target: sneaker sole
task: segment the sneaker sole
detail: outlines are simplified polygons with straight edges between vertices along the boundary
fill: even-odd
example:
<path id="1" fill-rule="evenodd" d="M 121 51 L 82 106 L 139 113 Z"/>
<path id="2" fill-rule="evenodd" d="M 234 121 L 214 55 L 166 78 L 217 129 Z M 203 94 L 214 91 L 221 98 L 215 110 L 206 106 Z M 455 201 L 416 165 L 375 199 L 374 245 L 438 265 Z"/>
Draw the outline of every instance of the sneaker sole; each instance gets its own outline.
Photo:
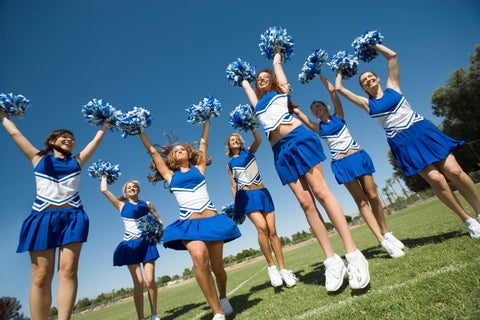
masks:
<path id="1" fill-rule="evenodd" d="M 347 271 L 347 269 L 345 266 L 343 269 L 341 278 L 342 280 L 339 285 L 340 286 L 338 286 L 334 289 L 328 290 L 327 288 L 327 292 L 335 292 L 339 290 L 342 286 L 344 282 L 344 277 Z"/>

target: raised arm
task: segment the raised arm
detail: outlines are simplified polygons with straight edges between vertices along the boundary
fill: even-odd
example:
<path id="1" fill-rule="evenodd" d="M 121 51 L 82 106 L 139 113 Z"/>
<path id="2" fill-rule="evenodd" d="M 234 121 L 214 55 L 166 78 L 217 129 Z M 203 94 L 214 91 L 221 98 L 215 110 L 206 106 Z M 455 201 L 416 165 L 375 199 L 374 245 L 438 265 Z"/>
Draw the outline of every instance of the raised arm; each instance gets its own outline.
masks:
<path id="1" fill-rule="evenodd" d="M 121 211 L 125 203 L 119 200 L 108 190 L 107 175 L 103 174 L 101 177 L 101 182 L 100 187 L 101 191 L 105 196 L 112 204 L 118 211 Z"/>
<path id="2" fill-rule="evenodd" d="M 343 87 L 342 70 L 338 69 L 336 73 L 335 89 L 338 92 L 347 99 L 358 106 L 364 110 L 369 114 L 370 112 L 368 101 L 369 100 L 365 97 L 360 96 L 355 94 L 349 90 Z"/>
<path id="3" fill-rule="evenodd" d="M 95 136 L 76 157 L 78 161 L 80 167 L 84 167 L 83 166 L 90 158 L 96 150 L 98 147 L 104 136 L 106 132 L 107 126 L 107 121 L 104 121 Z"/>
<path id="4" fill-rule="evenodd" d="M 255 128 L 252 132 L 252 133 L 254 137 L 254 142 L 250 145 L 249 150 L 252 154 L 255 154 L 259 147 L 262 141 L 261 137 L 259 133 Z"/>
<path id="5" fill-rule="evenodd" d="M 258 98 L 254 90 L 251 86 L 250 82 L 246 80 L 243 80 L 241 84 L 245 91 L 250 102 L 254 109 L 258 101 Z"/>
<path id="6" fill-rule="evenodd" d="M 388 78 L 386 87 L 393 89 L 401 94 L 400 88 L 399 81 L 399 70 L 397 56 L 396 52 L 381 44 L 377 44 L 372 46 L 374 49 L 388 60 Z"/>
<path id="7" fill-rule="evenodd" d="M 156 217 L 157 217 L 157 218 L 162 225 L 164 224 L 162 220 L 156 210 L 152 203 L 150 201 L 146 201 L 147 204 L 149 209 L 149 212 Z"/>
<path id="8" fill-rule="evenodd" d="M 13 139 L 14 141 L 26 157 L 27 157 L 34 167 L 36 166 L 41 157 L 36 154 L 40 151 L 34 147 L 23 135 L 18 129 L 8 116 L 4 110 L 0 110 L 0 120 L 7 132 Z"/>
<path id="9" fill-rule="evenodd" d="M 172 178 L 172 172 L 167 166 L 165 162 L 161 156 L 150 141 L 146 135 L 143 131 L 139 134 L 139 136 L 142 142 L 152 158 L 158 171 L 169 185 L 171 183 L 170 182 Z"/>
<path id="10" fill-rule="evenodd" d="M 278 83 L 280 87 L 285 93 L 290 94 L 290 89 L 288 81 L 286 76 L 283 70 L 282 63 L 282 58 L 279 50 L 275 55 L 273 61 L 273 66 L 274 70 Z"/>
<path id="11" fill-rule="evenodd" d="M 200 171 L 203 174 L 205 174 L 207 161 L 207 148 L 208 144 L 209 126 L 209 120 L 204 121 L 202 136 L 200 141 L 199 150 L 200 156 L 199 161 L 196 166 Z"/>
<path id="12" fill-rule="evenodd" d="M 334 86 L 321 74 L 319 74 L 319 77 L 322 82 L 329 93 L 332 102 L 334 106 L 334 112 L 337 116 L 343 120 L 344 120 L 344 113 L 341 101 L 336 91 Z"/>
<path id="13" fill-rule="evenodd" d="M 234 202 L 237 190 L 237 183 L 233 177 L 231 170 L 227 164 L 227 172 L 228 170 L 231 186 L 231 190 L 233 198 Z"/>
<path id="14" fill-rule="evenodd" d="M 318 122 L 315 122 L 313 121 L 300 110 L 298 107 L 293 109 L 293 113 L 311 130 L 319 134 L 320 128 L 320 126 Z"/>

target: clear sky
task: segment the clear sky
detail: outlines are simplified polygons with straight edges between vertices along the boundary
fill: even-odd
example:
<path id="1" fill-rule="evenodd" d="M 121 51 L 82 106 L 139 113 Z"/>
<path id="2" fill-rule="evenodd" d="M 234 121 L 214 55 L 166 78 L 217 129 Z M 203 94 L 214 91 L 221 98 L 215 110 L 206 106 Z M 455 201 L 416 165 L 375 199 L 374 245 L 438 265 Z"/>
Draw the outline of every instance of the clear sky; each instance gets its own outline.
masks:
<path id="1" fill-rule="evenodd" d="M 318 79 L 302 86 L 296 79 L 306 57 L 316 48 L 323 48 L 331 55 L 340 50 L 353 51 L 350 45 L 355 37 L 367 30 L 377 29 L 385 36 L 384 43 L 398 53 L 402 90 L 415 110 L 438 124 L 442 121 L 432 115 L 430 97 L 434 89 L 443 84 L 454 68 L 468 67 L 470 54 L 479 42 L 480 18 L 480 2 L 475 0 L 377 1 L 362 2 L 358 1 L 162 1 L 29 1 L 0 0 L 0 92 L 12 92 L 24 95 L 33 102 L 24 119 L 14 121 L 23 134 L 40 150 L 49 132 L 59 128 L 71 129 L 76 134 L 76 153 L 93 137 L 97 129 L 87 123 L 81 114 L 81 107 L 92 98 L 103 99 L 125 112 L 136 105 L 151 110 L 154 121 L 146 133 L 155 143 L 166 143 L 164 132 L 174 131 L 182 141 L 199 140 L 202 127 L 187 124 L 185 108 L 212 93 L 224 105 L 221 116 L 212 120 L 208 153 L 213 156 L 213 163 L 206 172 L 209 194 L 218 209 L 232 201 L 223 142 L 232 130 L 227 121 L 230 111 L 239 104 L 249 103 L 242 89 L 231 86 L 224 77 L 227 64 L 239 57 L 255 65 L 258 70 L 272 65 L 258 50 L 259 36 L 270 26 L 285 27 L 295 42 L 295 55 L 283 66 L 293 90 L 293 99 L 310 115 L 308 108 L 312 100 L 328 100 L 328 95 Z M 0 160 L 0 193 L 5 197 L 0 209 L 1 222 L 0 227 L 0 295 L 19 298 L 25 313 L 29 314 L 30 259 L 28 253 L 16 254 L 20 226 L 29 213 L 36 194 L 31 165 L 2 128 L 0 132 L 1 155 Z M 79 192 L 90 220 L 90 235 L 80 258 L 78 299 L 95 297 L 102 292 L 133 286 L 127 267 L 112 267 L 113 250 L 123 237 L 123 225 L 118 213 L 100 192 L 99 183 L 84 170 Z M 119 132 L 109 132 L 87 166 L 100 158 L 120 165 L 122 176 L 110 189 L 117 195 L 128 179 L 139 179 L 142 187 L 141 198 L 152 202 L 167 225 L 178 218 L 178 208 L 173 195 L 160 184 L 153 186 L 147 180 L 149 158 L 138 137 L 121 138 Z M 309 228 L 303 213 L 289 188 L 282 186 L 273 167 L 272 152 L 265 138 L 256 156 L 264 182 L 272 194 L 276 207 L 278 234 L 284 237 Z M 374 178 L 381 191 L 393 171 L 387 159 L 387 145 L 381 128 L 360 109 L 343 99 L 347 123 L 354 138 L 372 157 L 377 171 Z M 184 269 L 192 266 L 188 253 L 159 247 L 160 257 L 156 264 L 156 276 L 182 274 Z M 235 254 L 246 248 L 258 248 L 255 228 L 249 220 L 241 226 L 242 238 L 225 245 L 224 255 Z M 356 216 L 356 206 L 345 188 L 336 184 L 327 159 L 323 165 L 328 184 L 347 214 Z M 380 57 L 368 64 L 361 63 L 359 72 L 371 69 L 386 81 L 386 60 Z M 360 92 L 357 76 L 343 84 L 355 92 Z M 323 74 L 333 83 L 335 73 L 325 68 Z M 55 276 L 53 288 L 55 306 L 57 280 Z M 252 134 L 243 134 L 248 143 L 252 142 Z M 323 260 L 324 256 L 319 248 L 317 260 Z"/>

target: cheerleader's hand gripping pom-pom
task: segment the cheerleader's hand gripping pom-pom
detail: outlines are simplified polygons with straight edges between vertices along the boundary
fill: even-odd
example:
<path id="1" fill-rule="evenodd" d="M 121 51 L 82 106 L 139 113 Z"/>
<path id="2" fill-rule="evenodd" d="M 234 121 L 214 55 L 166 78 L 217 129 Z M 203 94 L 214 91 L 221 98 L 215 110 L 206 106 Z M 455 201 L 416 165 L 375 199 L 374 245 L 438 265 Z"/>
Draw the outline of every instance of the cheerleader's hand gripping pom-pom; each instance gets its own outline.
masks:
<path id="1" fill-rule="evenodd" d="M 340 51 L 333 56 L 330 63 L 328 64 L 334 72 L 338 69 L 342 69 L 342 75 L 343 79 L 349 79 L 357 73 L 358 62 L 358 58 L 352 55 L 347 55 L 346 51 Z"/>
<path id="2" fill-rule="evenodd" d="M 11 93 L 0 93 L 0 108 L 6 112 L 8 116 L 12 117 L 16 117 L 22 119 L 26 111 L 30 104 L 30 100 L 26 99 L 23 95 L 19 95 Z"/>
<path id="3" fill-rule="evenodd" d="M 270 27 L 266 32 L 261 35 L 259 46 L 262 55 L 266 55 L 267 59 L 272 60 L 279 49 L 282 57 L 282 61 L 287 61 L 294 52 L 293 48 L 294 44 L 293 38 L 289 35 L 287 33 L 286 29 L 281 28 L 277 27 Z"/>
<path id="4" fill-rule="evenodd" d="M 87 104 L 82 107 L 82 112 L 88 123 L 96 126 L 101 125 L 104 121 L 108 121 L 108 128 L 114 129 L 112 128 L 118 129 L 117 127 L 120 119 L 123 113 L 112 106 L 108 103 L 101 99 L 91 99 Z"/>
<path id="5" fill-rule="evenodd" d="M 119 165 L 113 165 L 111 162 L 99 160 L 91 165 L 88 169 L 88 172 L 91 177 L 97 178 L 101 178 L 101 176 L 105 174 L 107 177 L 107 184 L 111 184 L 116 182 L 121 174 L 119 167 Z"/>
<path id="6" fill-rule="evenodd" d="M 227 216 L 233 220 L 237 225 L 243 224 L 244 220 L 245 222 L 246 215 L 236 213 L 235 206 L 234 208 L 234 203 L 232 203 L 226 206 L 223 206 L 220 212 L 220 214 L 226 215 Z"/>
<path id="7" fill-rule="evenodd" d="M 258 120 L 255 113 L 250 105 L 246 104 L 244 105 L 239 105 L 230 113 L 230 117 L 229 122 L 233 127 L 234 129 L 244 131 L 252 131 L 258 127 Z"/>
<path id="8" fill-rule="evenodd" d="M 309 55 L 303 66 L 299 75 L 299 81 L 304 84 L 310 81 L 320 74 L 323 67 L 328 59 L 328 54 L 325 50 L 321 49 L 315 49 L 312 54 Z"/>
<path id="9" fill-rule="evenodd" d="M 201 100 L 198 105 L 190 105 L 186 110 L 188 115 L 187 122 L 193 124 L 202 124 L 206 121 L 214 117 L 218 117 L 222 108 L 220 103 L 217 99 L 212 96 L 208 96 Z"/>
<path id="10" fill-rule="evenodd" d="M 124 114 L 119 122 L 119 125 L 122 131 L 122 137 L 126 138 L 127 136 L 132 135 L 139 135 L 142 131 L 150 126 L 152 122 L 150 111 L 146 109 L 139 107 L 134 107 L 134 109 Z"/>
<path id="11" fill-rule="evenodd" d="M 159 220 L 154 216 L 150 214 L 145 215 L 139 223 L 139 229 L 142 233 L 142 237 L 144 237 L 147 242 L 154 244 L 160 244 L 163 238 L 163 224 L 159 222 Z"/>
<path id="12" fill-rule="evenodd" d="M 376 30 L 371 31 L 367 31 L 358 37 L 353 41 L 352 45 L 358 58 L 364 62 L 368 62 L 372 60 L 377 56 L 378 56 L 378 52 L 370 46 L 377 44 L 381 44 L 384 37 Z"/>
<path id="13" fill-rule="evenodd" d="M 231 63 L 227 67 L 226 72 L 226 76 L 232 85 L 242 87 L 242 81 L 245 80 L 251 82 L 255 80 L 255 73 L 256 75 L 255 67 L 247 62 L 242 60 L 239 57 L 237 60 Z"/>

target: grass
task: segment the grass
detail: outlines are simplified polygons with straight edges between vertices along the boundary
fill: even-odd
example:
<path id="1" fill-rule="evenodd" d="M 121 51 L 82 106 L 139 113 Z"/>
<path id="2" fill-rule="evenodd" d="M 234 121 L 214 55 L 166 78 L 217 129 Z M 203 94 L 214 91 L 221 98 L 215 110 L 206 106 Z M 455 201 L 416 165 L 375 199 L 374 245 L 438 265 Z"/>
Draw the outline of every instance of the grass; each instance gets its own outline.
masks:
<path id="1" fill-rule="evenodd" d="M 377 245 L 376 240 L 365 224 L 351 230 L 357 246 L 368 259 L 371 277 L 370 287 L 360 292 L 352 292 L 347 279 L 338 294 L 327 294 L 324 286 L 325 282 L 323 261 L 325 257 L 316 241 L 284 252 L 287 267 L 297 275 L 297 286 L 290 288 L 274 288 L 270 286 L 264 259 L 228 271 L 228 285 L 227 290 L 230 301 L 236 312 L 226 318 L 235 320 L 250 319 L 458 319 L 480 319 L 480 240 L 472 240 L 460 220 L 437 199 L 400 212 L 387 218 L 388 227 L 406 246 L 406 256 L 393 260 Z M 158 298 L 159 316 L 163 319 L 190 319 L 211 320 L 212 314 L 196 282 L 192 282 L 177 287 L 160 290 Z M 133 300 L 100 310 L 82 315 L 74 315 L 73 319 L 89 320 L 98 319 L 137 319 Z M 337 253 L 343 257 L 345 250 L 337 234 L 330 238 Z M 149 314 L 148 299 L 145 299 L 145 311 Z M 305 218 L 299 213 L 298 218 Z"/>

